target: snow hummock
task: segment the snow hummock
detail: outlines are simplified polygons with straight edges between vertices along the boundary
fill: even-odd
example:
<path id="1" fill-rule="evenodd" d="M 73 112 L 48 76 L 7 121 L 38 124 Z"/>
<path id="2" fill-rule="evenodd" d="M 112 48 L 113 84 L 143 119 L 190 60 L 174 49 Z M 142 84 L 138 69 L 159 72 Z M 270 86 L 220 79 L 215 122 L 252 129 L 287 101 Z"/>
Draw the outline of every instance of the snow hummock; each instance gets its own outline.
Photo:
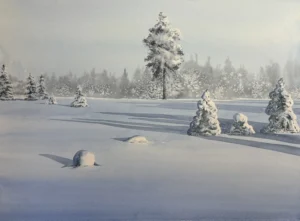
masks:
<path id="1" fill-rule="evenodd" d="M 86 107 L 88 106 L 87 101 L 82 92 L 82 90 L 81 86 L 78 86 L 77 89 L 75 99 L 71 104 L 71 107 Z"/>
<path id="2" fill-rule="evenodd" d="M 280 78 L 277 83 L 276 88 L 268 95 L 271 99 L 265 111 L 266 115 L 270 115 L 269 119 L 269 123 L 266 127 L 261 130 L 261 132 L 266 133 L 299 133 L 300 129 L 297 121 L 297 117 L 294 113 L 292 107 L 294 103 L 292 99 L 290 94 L 286 91 L 284 82 L 282 78 Z"/>
<path id="3" fill-rule="evenodd" d="M 217 135 L 221 134 L 221 130 L 220 125 L 218 120 L 217 111 L 218 111 L 215 104 L 210 98 L 210 94 L 208 90 L 206 90 L 201 97 L 201 98 L 198 102 L 197 107 L 198 105 L 198 111 L 196 112 L 196 116 L 194 117 L 192 122 L 190 123 L 190 127 L 187 133 L 190 135 L 194 136 L 205 135 L 203 136 Z"/>
<path id="4" fill-rule="evenodd" d="M 48 102 L 49 105 L 56 104 L 57 104 L 56 98 L 55 98 L 53 94 L 49 97 Z"/>
<path id="5" fill-rule="evenodd" d="M 136 144 L 147 144 L 150 142 L 145 138 L 147 137 L 137 135 L 129 138 L 128 137 L 128 141 L 127 139 L 126 142 Z"/>
<path id="6" fill-rule="evenodd" d="M 80 150 L 74 155 L 73 160 L 73 166 L 75 167 L 84 166 L 94 166 L 95 164 L 95 157 L 94 153 L 92 153 L 86 150 Z"/>
<path id="7" fill-rule="evenodd" d="M 230 134 L 235 135 L 250 135 L 255 134 L 255 132 L 252 126 L 248 124 L 248 117 L 245 115 L 241 113 L 236 113 L 233 118 L 234 120 L 233 124 L 230 130 Z"/>

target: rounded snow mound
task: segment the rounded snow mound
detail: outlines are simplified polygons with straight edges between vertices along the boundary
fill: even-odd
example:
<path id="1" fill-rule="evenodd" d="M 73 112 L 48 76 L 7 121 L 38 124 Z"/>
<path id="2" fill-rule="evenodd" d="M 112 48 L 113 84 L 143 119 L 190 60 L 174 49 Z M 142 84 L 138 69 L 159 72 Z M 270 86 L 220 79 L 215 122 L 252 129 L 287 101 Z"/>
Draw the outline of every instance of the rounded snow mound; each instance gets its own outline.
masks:
<path id="1" fill-rule="evenodd" d="M 230 130 L 230 134 L 235 135 L 251 135 L 255 134 L 255 132 L 252 126 L 248 124 L 248 117 L 241 113 L 238 113 L 233 116 L 234 121 L 232 126 Z"/>
<path id="2" fill-rule="evenodd" d="M 138 135 L 136 136 L 135 136 L 128 138 L 126 142 L 136 144 L 148 144 L 149 142 L 146 138 L 146 137 Z"/>
<path id="3" fill-rule="evenodd" d="M 233 117 L 234 121 L 237 122 L 248 122 L 248 117 L 245 115 L 241 113 L 236 113 Z"/>
<path id="4" fill-rule="evenodd" d="M 95 155 L 92 153 L 86 150 L 80 150 L 74 155 L 73 160 L 73 165 L 74 167 L 87 166 L 92 166 L 96 165 L 95 160 Z"/>

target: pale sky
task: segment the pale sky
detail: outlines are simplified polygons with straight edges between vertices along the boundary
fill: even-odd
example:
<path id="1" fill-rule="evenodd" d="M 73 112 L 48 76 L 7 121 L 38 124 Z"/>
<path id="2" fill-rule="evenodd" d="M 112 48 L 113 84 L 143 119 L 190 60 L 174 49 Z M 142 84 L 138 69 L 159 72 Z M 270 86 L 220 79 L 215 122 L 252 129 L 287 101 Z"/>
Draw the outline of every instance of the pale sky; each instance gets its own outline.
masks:
<path id="1" fill-rule="evenodd" d="M 146 50 L 142 43 L 142 39 L 148 35 L 148 29 L 154 25 L 160 11 L 165 12 L 173 26 L 180 29 L 182 33 L 182 46 L 188 60 L 191 54 L 198 53 L 199 63 L 204 63 L 208 55 L 212 58 L 212 65 L 223 64 L 228 55 L 236 66 L 243 65 L 252 72 L 257 71 L 261 65 L 266 65 L 271 59 L 284 65 L 287 59 L 294 56 L 300 43 L 300 0 L 150 0 L 8 0 L 0 0 L 0 26 L 1 30 L 0 39 L 0 59 L 18 60 L 22 62 L 24 68 L 38 72 L 50 72 L 54 71 L 58 74 L 63 74 L 71 70 L 77 74 L 95 67 L 98 72 L 105 68 L 120 75 L 126 67 L 130 73 L 138 66 L 143 67 Z"/>

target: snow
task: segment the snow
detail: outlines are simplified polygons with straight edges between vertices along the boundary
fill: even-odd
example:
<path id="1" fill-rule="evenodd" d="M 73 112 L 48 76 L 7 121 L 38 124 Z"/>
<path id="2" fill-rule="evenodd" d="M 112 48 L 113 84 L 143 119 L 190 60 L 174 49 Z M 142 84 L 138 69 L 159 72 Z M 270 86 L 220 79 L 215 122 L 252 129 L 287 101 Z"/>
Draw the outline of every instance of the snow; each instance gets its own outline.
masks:
<path id="1" fill-rule="evenodd" d="M 27 221 L 68 220 L 181 220 L 297 220 L 300 216 L 300 138 L 298 134 L 264 134 L 258 133 L 250 137 L 238 136 L 223 134 L 211 137 L 195 137 L 185 135 L 197 106 L 197 100 L 142 101 L 138 100 L 88 99 L 89 108 L 71 108 L 69 105 L 73 98 L 58 99 L 58 105 L 45 105 L 39 101 L 7 101 L 1 103 L 0 116 L 0 135 L 0 220 Z M 218 115 L 223 133 L 228 133 L 232 124 L 232 116 L 237 112 L 242 112 L 248 116 L 250 123 L 257 132 L 268 123 L 268 116 L 263 112 L 269 101 L 253 100 L 239 100 L 237 101 L 217 101 Z M 93 152 L 101 165 L 97 167 L 77 168 L 63 167 L 71 164 L 74 153 L 83 148 Z M 129 137 L 138 134 L 146 137 L 152 142 L 147 145 L 134 145 L 124 142 L 120 142 L 120 138 Z M 295 101 L 294 113 L 300 115 L 300 101 Z"/>
<path id="2" fill-rule="evenodd" d="M 137 135 L 136 136 L 130 137 L 127 141 L 128 143 L 139 144 L 147 144 L 150 142 L 145 138 L 147 137 Z"/>
<path id="3" fill-rule="evenodd" d="M 90 166 L 94 166 L 95 162 L 95 157 L 94 153 L 92 153 L 86 150 L 80 150 L 74 155 L 73 160 L 73 166 L 75 167 L 84 166 L 82 167 Z"/>
<path id="4" fill-rule="evenodd" d="M 230 134 L 235 135 L 251 135 L 255 134 L 255 132 L 252 126 L 248 124 L 248 117 L 245 115 L 241 113 L 236 113 L 233 118 L 234 120 L 233 124 L 230 130 Z"/>

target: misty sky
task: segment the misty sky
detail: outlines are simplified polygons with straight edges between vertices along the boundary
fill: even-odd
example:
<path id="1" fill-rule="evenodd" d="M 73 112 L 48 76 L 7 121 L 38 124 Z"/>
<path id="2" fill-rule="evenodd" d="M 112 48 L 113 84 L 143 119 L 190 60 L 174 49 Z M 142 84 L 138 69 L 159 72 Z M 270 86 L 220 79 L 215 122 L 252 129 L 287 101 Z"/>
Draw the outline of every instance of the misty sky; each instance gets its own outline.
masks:
<path id="1" fill-rule="evenodd" d="M 1 50 L 0 59 L 20 60 L 25 68 L 41 72 L 45 71 L 63 74 L 71 70 L 75 73 L 79 74 L 94 67 L 99 71 L 105 68 L 120 75 L 125 67 L 131 72 L 138 66 L 143 66 L 146 50 L 142 43 L 142 39 L 147 36 L 149 28 L 155 24 L 159 11 L 165 12 L 173 26 L 179 28 L 183 34 L 182 46 L 188 60 L 191 53 L 198 53 L 200 63 L 204 63 L 207 56 L 211 56 L 213 66 L 222 63 L 229 55 L 235 66 L 242 64 L 251 71 L 257 71 L 260 65 L 265 65 L 271 60 L 277 61 L 283 66 L 287 59 L 294 56 L 300 42 L 300 1 L 294 0 L 172 0 L 41 0 L 0 0 L 0 46 Z"/>

